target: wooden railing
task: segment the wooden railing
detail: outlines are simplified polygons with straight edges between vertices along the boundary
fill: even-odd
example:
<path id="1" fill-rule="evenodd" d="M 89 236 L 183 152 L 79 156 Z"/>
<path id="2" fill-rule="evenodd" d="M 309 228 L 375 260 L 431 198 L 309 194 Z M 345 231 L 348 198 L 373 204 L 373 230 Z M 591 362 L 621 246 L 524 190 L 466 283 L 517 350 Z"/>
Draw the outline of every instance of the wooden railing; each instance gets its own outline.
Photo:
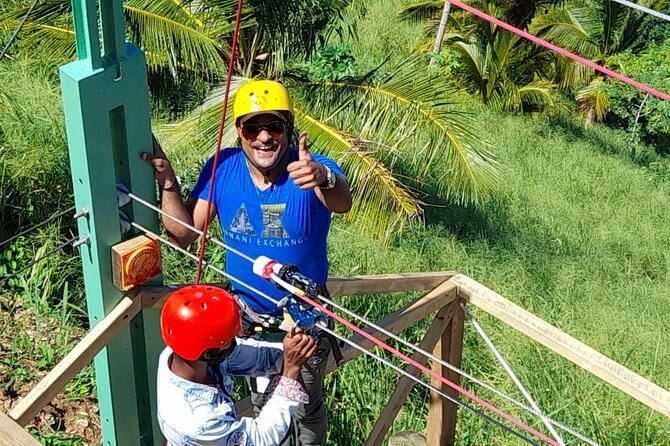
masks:
<path id="1" fill-rule="evenodd" d="M 433 320 L 420 344 L 422 349 L 458 367 L 461 363 L 464 317 L 460 302 L 469 303 L 490 314 L 665 416 L 670 417 L 670 393 L 664 389 L 601 354 L 470 278 L 453 272 L 434 272 L 333 278 L 327 284 L 333 296 L 431 290 L 426 295 L 375 323 L 387 331 L 396 334 L 435 313 Z M 105 345 L 143 309 L 161 307 L 165 299 L 175 289 L 166 287 L 142 287 L 125 297 L 107 317 L 90 330 L 71 352 L 10 411 L 9 417 L 0 414 L 0 444 L 25 445 L 38 444 L 22 427 L 28 424 L 78 372 L 82 370 Z M 429 405 L 428 444 L 452 445 L 455 437 L 456 423 L 456 405 L 431 392 Z M 398 412 L 415 384 L 410 378 L 403 376 L 375 424 L 365 446 L 380 445 L 386 436 Z M 432 363 L 431 368 L 453 382 L 458 384 L 459 376 L 439 363 Z M 362 352 L 347 345 L 342 350 L 345 362 L 356 358 Z M 373 342 L 356 333 L 349 340 L 368 350 Z M 249 398 L 237 403 L 238 414 L 243 415 L 252 413 Z M 454 390 L 433 378 L 432 386 L 457 398 Z M 367 328 L 367 332 L 384 341 L 388 337 L 375 329 Z M 418 352 L 413 358 L 424 365 L 430 361 Z M 420 373 L 414 366 L 408 366 L 405 370 L 415 377 Z M 329 372 L 336 368 L 332 361 L 327 368 Z"/>

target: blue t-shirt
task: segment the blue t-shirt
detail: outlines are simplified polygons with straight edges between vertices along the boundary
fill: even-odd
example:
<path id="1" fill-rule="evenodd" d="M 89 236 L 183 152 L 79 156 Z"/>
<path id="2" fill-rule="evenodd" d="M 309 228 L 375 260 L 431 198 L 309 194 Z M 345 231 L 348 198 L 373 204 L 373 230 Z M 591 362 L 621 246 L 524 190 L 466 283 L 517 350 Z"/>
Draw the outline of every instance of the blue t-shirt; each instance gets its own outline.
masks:
<path id="1" fill-rule="evenodd" d="M 314 190 L 301 190 L 288 175 L 286 169 L 273 185 L 262 191 L 253 182 L 244 152 L 239 148 L 228 148 L 220 152 L 212 201 L 216 205 L 219 221 L 222 227 L 226 244 L 254 259 L 262 255 L 281 263 L 297 265 L 301 272 L 319 284 L 325 284 L 328 275 L 327 236 L 331 221 L 331 211 L 322 204 Z M 232 252 L 226 252 L 226 272 L 243 282 L 277 300 L 288 294 L 274 284 L 253 273 L 251 262 Z M 281 314 L 281 310 L 273 303 L 242 285 L 233 281 L 234 288 L 254 311 L 265 314 Z M 204 200 L 208 199 L 213 160 L 213 156 L 205 165 L 191 196 Z M 343 176 L 342 171 L 332 159 L 321 155 L 311 154 L 313 159 L 329 167 L 335 174 Z M 299 157 L 297 148 L 290 148 L 290 162 L 297 161 Z"/>

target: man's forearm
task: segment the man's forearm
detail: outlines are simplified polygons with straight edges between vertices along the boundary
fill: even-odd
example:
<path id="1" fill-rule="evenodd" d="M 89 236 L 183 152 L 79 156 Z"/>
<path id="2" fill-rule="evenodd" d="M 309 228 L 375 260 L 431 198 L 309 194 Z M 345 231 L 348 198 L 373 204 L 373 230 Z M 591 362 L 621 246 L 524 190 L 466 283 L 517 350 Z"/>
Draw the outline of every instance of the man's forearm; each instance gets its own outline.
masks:
<path id="1" fill-rule="evenodd" d="M 328 190 L 319 189 L 320 194 L 322 194 L 323 199 L 322 201 L 327 208 L 336 213 L 346 213 L 351 209 L 352 201 L 348 183 L 345 178 L 341 176 L 337 176 L 335 188 Z"/>
<path id="2" fill-rule="evenodd" d="M 168 189 L 161 190 L 161 209 L 166 213 L 182 222 L 186 223 L 193 226 L 193 219 L 186 206 L 182 201 L 178 186 Z M 186 247 L 198 238 L 198 234 L 192 231 L 182 224 L 163 214 L 162 218 L 163 224 L 171 239 L 183 247 Z"/>

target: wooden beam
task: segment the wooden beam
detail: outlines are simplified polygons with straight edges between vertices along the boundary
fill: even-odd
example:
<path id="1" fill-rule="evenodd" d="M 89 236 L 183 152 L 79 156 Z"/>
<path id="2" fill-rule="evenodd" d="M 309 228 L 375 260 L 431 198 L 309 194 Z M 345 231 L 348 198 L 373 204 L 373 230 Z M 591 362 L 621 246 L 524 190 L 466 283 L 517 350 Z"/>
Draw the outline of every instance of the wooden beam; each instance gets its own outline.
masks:
<path id="1" fill-rule="evenodd" d="M 7 446 L 40 446 L 41 444 L 17 423 L 12 419 L 2 412 L 0 412 L 0 445 Z"/>
<path id="2" fill-rule="evenodd" d="M 430 393 L 427 444 L 436 445 L 453 446 L 455 442 L 457 405 L 435 392 Z M 452 311 L 452 317 L 440 340 L 433 351 L 434 355 L 443 359 L 457 368 L 461 367 L 463 341 L 464 323 L 465 318 L 463 309 L 459 306 L 459 301 L 455 300 L 450 306 Z M 432 361 L 432 369 L 456 385 L 460 385 L 460 375 L 439 363 Z M 456 399 L 460 398 L 459 393 L 439 380 L 431 377 L 431 384 L 442 391 Z"/>
<path id="3" fill-rule="evenodd" d="M 345 277 L 333 277 L 329 279 L 327 285 L 332 296 L 363 294 L 374 294 L 396 292 L 431 290 L 457 273 L 450 271 L 443 272 L 410 273 L 394 274 L 387 274 Z M 169 286 L 148 286 L 138 287 L 141 295 L 143 308 L 162 307 L 167 296 L 182 286 L 180 285 L 173 285 Z"/>
<path id="4" fill-rule="evenodd" d="M 457 273 L 449 270 L 441 272 L 387 274 L 345 277 L 334 277 L 328 280 L 327 286 L 332 296 L 346 295 L 371 294 L 431 290 L 452 277 Z"/>
<path id="5" fill-rule="evenodd" d="M 131 297 L 125 296 L 106 317 L 93 327 L 79 343 L 11 410 L 9 415 L 21 426 L 28 424 L 65 386 L 72 378 L 91 362 L 94 356 L 123 328 L 141 311 L 141 302 L 138 296 Z"/>
<path id="6" fill-rule="evenodd" d="M 396 334 L 443 307 L 448 305 L 456 299 L 458 289 L 449 281 L 445 281 L 421 298 L 409 304 L 374 324 Z M 236 403 L 236 410 L 238 417 L 253 415 L 253 407 L 250 402 L 250 398 L 248 397 Z M 347 344 L 342 349 L 344 363 L 362 354 L 360 351 Z M 364 338 L 359 334 L 355 334 L 349 339 L 367 349 L 372 346 L 372 342 Z M 389 338 L 372 328 L 368 328 L 364 331 L 373 334 L 382 340 Z M 331 358 L 327 367 L 326 374 L 331 372 L 338 367 Z"/>
<path id="7" fill-rule="evenodd" d="M 394 421 L 416 382 L 406 376 L 401 376 L 392 395 L 380 416 L 379 416 L 365 445 L 366 446 L 377 446 L 381 445 Z M 436 344 L 440 339 L 452 316 L 452 306 L 448 305 L 440 309 L 434 319 L 421 342 L 419 348 L 425 351 L 432 351 Z M 428 357 L 417 351 L 411 358 L 424 365 L 428 362 Z M 404 370 L 411 376 L 418 377 L 421 373 L 419 369 L 409 364 Z"/>
<path id="8" fill-rule="evenodd" d="M 555 352 L 571 361 L 651 408 L 670 418 L 670 392 L 660 387 L 598 352 L 470 278 L 459 274 L 450 280 L 458 286 L 460 297 L 467 299 L 470 303 L 487 312 Z"/>
<path id="9" fill-rule="evenodd" d="M 445 281 L 437 287 L 421 298 L 411 303 L 376 323 L 379 326 L 390 332 L 396 334 L 423 319 L 432 313 L 449 304 L 455 300 L 457 296 L 457 288 L 449 281 Z M 344 363 L 362 354 L 361 351 L 347 344 L 341 348 Z M 373 342 L 356 333 L 350 337 L 350 341 L 365 349 L 369 349 L 374 345 Z M 373 328 L 368 327 L 363 331 L 372 334 L 380 340 L 385 341 L 389 337 Z M 330 361 L 327 367 L 328 373 L 336 368 L 334 362 Z"/>

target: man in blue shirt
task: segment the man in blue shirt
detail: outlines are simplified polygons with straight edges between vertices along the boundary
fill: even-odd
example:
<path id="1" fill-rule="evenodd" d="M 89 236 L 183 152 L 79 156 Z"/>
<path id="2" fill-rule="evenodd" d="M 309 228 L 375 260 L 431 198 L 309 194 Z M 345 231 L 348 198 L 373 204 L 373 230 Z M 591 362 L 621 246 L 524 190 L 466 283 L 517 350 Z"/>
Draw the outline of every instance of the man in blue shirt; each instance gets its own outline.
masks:
<path id="1" fill-rule="evenodd" d="M 290 147 L 289 141 L 294 129 L 294 119 L 292 103 L 287 91 L 280 83 L 267 80 L 247 82 L 236 94 L 233 111 L 240 147 L 225 149 L 220 153 L 215 177 L 210 214 L 206 216 L 213 159 L 207 162 L 194 189 L 186 203 L 182 202 L 174 171 L 159 145 L 154 142 L 154 155 L 144 154 L 143 158 L 154 166 L 157 180 L 162 191 L 162 210 L 202 230 L 206 221 L 218 216 L 223 231 L 226 244 L 253 258 L 263 255 L 284 264 L 296 264 L 303 273 L 325 288 L 328 273 L 327 238 L 332 212 L 343 213 L 351 209 L 351 197 L 346 179 L 337 164 L 327 157 L 309 153 L 305 131 L 298 136 L 297 147 Z M 303 370 L 302 378 L 311 402 L 299 408 L 295 428 L 299 446 L 325 445 L 327 418 L 322 396 L 323 377 L 330 347 L 328 339 L 320 337 L 317 353 Z M 287 294 L 252 272 L 252 263 L 232 253 L 226 257 L 226 272 L 250 286 L 240 286 L 235 290 L 255 312 L 281 318 L 281 309 L 252 290 L 256 289 L 278 301 Z M 172 239 L 185 248 L 199 236 L 184 226 L 164 216 L 163 222 Z"/>

